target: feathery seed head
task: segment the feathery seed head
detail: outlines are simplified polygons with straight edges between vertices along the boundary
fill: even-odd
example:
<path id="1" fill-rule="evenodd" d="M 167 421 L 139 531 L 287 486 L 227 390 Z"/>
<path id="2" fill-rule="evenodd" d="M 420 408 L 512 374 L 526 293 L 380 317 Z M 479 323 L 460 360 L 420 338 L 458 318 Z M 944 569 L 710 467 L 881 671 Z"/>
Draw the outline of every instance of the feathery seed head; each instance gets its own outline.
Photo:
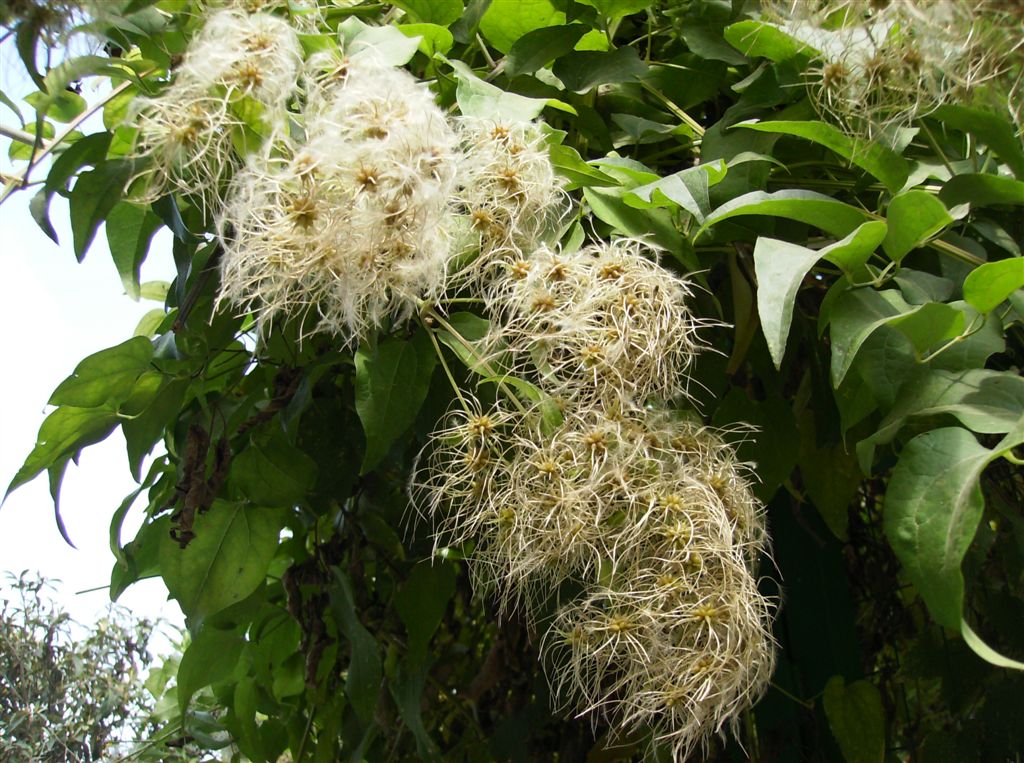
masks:
<path id="1" fill-rule="evenodd" d="M 692 316 L 686 304 L 691 292 L 687 282 L 647 257 L 656 251 L 638 240 L 622 239 L 610 244 L 596 245 L 568 255 L 542 247 L 527 260 L 515 260 L 491 289 L 488 305 L 499 317 L 491 339 L 509 349 L 516 374 L 534 378 L 553 394 L 577 398 L 599 399 L 623 390 L 640 401 L 650 396 L 666 399 L 685 392 L 686 370 L 699 347 L 696 335 L 700 322 Z"/>
<path id="2" fill-rule="evenodd" d="M 529 122 L 503 123 L 477 117 L 462 117 L 457 124 L 462 146 L 458 187 L 459 203 L 469 217 L 472 236 L 465 244 L 467 249 L 476 249 L 480 252 L 467 276 L 482 286 L 496 275 L 495 267 L 503 261 L 517 258 L 538 246 L 543 238 L 567 213 L 567 198 L 556 180 L 544 137 L 538 125 Z"/>
<path id="3" fill-rule="evenodd" d="M 454 186 L 456 138 L 429 92 L 406 72 L 374 63 L 371 56 L 345 62 L 343 76 L 314 81 L 306 112 L 306 143 L 301 149 L 287 148 L 288 161 L 278 162 L 271 179 L 256 179 L 262 172 L 259 161 L 232 186 L 232 202 L 219 228 L 227 233 L 222 298 L 255 313 L 261 325 L 277 314 L 312 308 L 309 331 L 324 331 L 354 342 L 388 322 L 407 320 L 424 300 L 436 299 L 444 289 L 450 248 L 451 200 Z M 254 200 L 252 187 L 267 186 L 270 194 Z M 286 210 L 290 225 L 279 225 L 280 209 Z M 318 59 L 317 65 L 337 74 L 328 61 Z"/>

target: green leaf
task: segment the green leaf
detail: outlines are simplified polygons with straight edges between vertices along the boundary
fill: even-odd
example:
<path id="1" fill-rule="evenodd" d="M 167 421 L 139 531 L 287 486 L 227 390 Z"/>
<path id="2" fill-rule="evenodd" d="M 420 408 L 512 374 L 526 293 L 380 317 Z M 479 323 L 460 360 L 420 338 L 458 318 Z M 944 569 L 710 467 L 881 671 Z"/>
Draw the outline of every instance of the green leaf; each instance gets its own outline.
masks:
<path id="1" fill-rule="evenodd" d="M 34 478 L 40 473 L 79 453 L 85 447 L 101 441 L 107 437 L 119 423 L 117 412 L 104 408 L 81 408 L 62 406 L 53 411 L 44 421 L 40 428 L 36 444 L 23 465 L 16 474 L 7 488 L 6 495 Z"/>
<path id="2" fill-rule="evenodd" d="M 245 640 L 233 632 L 216 630 L 211 628 L 202 628 L 189 644 L 181 658 L 176 678 L 179 711 L 184 714 L 193 695 L 200 689 L 226 680 L 232 677 L 235 667 L 241 655 Z"/>
<path id="3" fill-rule="evenodd" d="M 1002 159 L 1011 169 L 1014 175 L 1019 179 L 1024 180 L 1024 150 L 1012 124 L 1007 117 L 982 109 L 958 105 L 944 105 L 937 108 L 931 115 L 948 126 L 977 137 Z"/>
<path id="4" fill-rule="evenodd" d="M 639 57 L 635 49 L 631 47 L 621 47 L 609 52 L 589 51 L 578 51 L 570 53 L 558 59 L 551 70 L 568 90 L 582 94 L 590 91 L 600 85 L 636 82 L 647 73 L 647 66 Z"/>
<path id="5" fill-rule="evenodd" d="M 949 305 L 963 312 L 968 326 L 973 327 L 980 323 L 980 327 L 968 332 L 953 345 L 945 349 L 930 361 L 931 367 L 955 371 L 984 367 L 989 357 L 994 354 L 1005 351 L 1006 343 L 1001 322 L 995 314 L 981 315 L 964 301 L 952 301 Z"/>
<path id="6" fill-rule="evenodd" d="M 191 623 L 196 623 L 246 598 L 262 584 L 278 544 L 282 515 L 279 510 L 254 507 L 239 503 L 215 500 L 209 509 L 195 517 L 193 528 L 195 536 L 184 550 L 170 536 L 164 537 L 160 550 L 160 568 L 171 597 L 177 600 Z"/>
<path id="7" fill-rule="evenodd" d="M 865 263 L 881 244 L 887 233 L 888 227 L 884 221 L 869 221 L 861 225 L 843 239 L 820 250 L 823 258 L 839 266 L 847 275 L 854 276 L 861 272 Z"/>
<path id="8" fill-rule="evenodd" d="M 448 325 L 459 335 L 456 336 L 446 329 L 439 329 L 436 333 L 437 338 L 454 352 L 466 368 L 483 375 L 491 372 L 481 361 L 485 358 L 484 350 L 476 348 L 476 344 L 486 337 L 490 328 L 490 321 L 468 312 L 459 312 L 451 315 L 447 320 Z M 466 342 L 473 346 L 467 347 Z"/>
<path id="9" fill-rule="evenodd" d="M 38 149 L 34 145 L 23 143 L 20 141 L 11 141 L 8 150 L 8 156 L 11 160 L 20 161 L 30 161 L 33 157 Z M 42 138 L 47 140 L 54 137 L 56 132 L 52 123 L 43 121 L 41 134 Z M 35 138 L 38 133 L 38 123 L 36 124 L 37 129 L 32 131 L 32 137 Z"/>
<path id="10" fill-rule="evenodd" d="M 41 92 L 35 92 L 25 96 L 24 100 L 37 110 L 42 104 L 46 109 L 47 116 L 59 122 L 66 123 L 70 122 L 80 115 L 87 107 L 87 103 L 81 95 L 69 90 L 65 90 L 55 94 L 52 98 Z"/>
<path id="11" fill-rule="evenodd" d="M 369 472 L 387 453 L 393 443 L 411 426 L 426 396 L 437 360 L 431 341 L 425 331 L 419 331 L 409 340 L 390 337 L 382 341 L 371 351 L 361 348 L 356 355 L 356 409 L 366 435 L 367 447 L 360 473 Z"/>
<path id="12" fill-rule="evenodd" d="M 843 266 L 844 270 L 853 271 L 862 265 L 882 240 L 886 227 L 882 222 L 868 222 L 860 226 L 844 239 L 820 250 L 814 250 L 772 238 L 758 237 L 754 251 L 755 271 L 758 283 L 758 311 L 771 356 L 777 369 L 781 366 L 792 318 L 793 305 L 799 288 L 807 274 L 820 258 L 825 258 Z"/>
<path id="13" fill-rule="evenodd" d="M 396 27 L 406 36 L 418 38 L 418 49 L 429 58 L 433 58 L 436 53 L 445 54 L 450 51 L 454 43 L 454 38 L 448 29 L 437 24 L 421 23 L 419 24 L 403 24 Z"/>
<path id="14" fill-rule="evenodd" d="M 973 630 L 966 621 L 961 621 L 961 634 L 968 645 L 973 651 L 989 663 L 1002 668 L 1024 670 L 1024 662 L 1015 661 L 1000 654 L 987 645 Z"/>
<path id="15" fill-rule="evenodd" d="M 437 747 L 423 725 L 422 712 L 422 697 L 427 677 L 425 667 L 416 668 L 409 665 L 409 660 L 403 660 L 389 674 L 388 687 L 402 720 L 413 735 L 416 743 L 418 759 L 425 761 L 440 761 Z"/>
<path id="16" fill-rule="evenodd" d="M 957 372 L 934 369 L 923 370 L 914 378 L 902 385 L 891 410 L 880 423 L 876 432 L 856 445 L 862 469 L 869 474 L 875 447 L 892 441 L 910 418 L 950 414 L 973 432 L 992 434 L 1010 432 L 1024 411 L 1024 379 L 1013 373 L 976 368 Z"/>
<path id="17" fill-rule="evenodd" d="M 812 49 L 802 42 L 790 36 L 772 24 L 751 20 L 744 20 L 725 27 L 724 36 L 727 42 L 748 57 L 764 57 L 776 62 L 786 61 L 804 52 L 812 52 Z"/>
<path id="18" fill-rule="evenodd" d="M 739 53 L 723 39 L 723 34 L 720 26 L 712 23 L 697 21 L 684 24 L 679 32 L 684 42 L 691 52 L 704 61 L 720 61 L 732 66 L 741 66 L 748 63 L 746 57 Z"/>
<path id="19" fill-rule="evenodd" d="M 531 31 L 545 27 L 563 25 L 566 19 L 565 14 L 557 9 L 553 3 L 548 0 L 493 0 L 480 21 L 479 29 L 488 42 L 504 54 L 509 53 L 515 42 Z"/>
<path id="20" fill-rule="evenodd" d="M 303 501 L 315 485 L 317 466 L 310 457 L 289 442 L 279 427 L 275 427 L 272 434 L 265 443 L 254 442 L 234 458 L 231 466 L 230 479 L 233 485 L 253 503 L 258 505 L 290 508 Z"/>
<path id="21" fill-rule="evenodd" d="M 888 233 L 882 245 L 884 250 L 894 262 L 899 263 L 907 253 L 927 242 L 954 221 L 944 204 L 934 195 L 922 190 L 910 190 L 898 195 L 892 199 L 887 210 Z"/>
<path id="22" fill-rule="evenodd" d="M 496 120 L 529 121 L 540 115 L 547 103 L 546 99 L 534 99 L 505 91 L 479 78 L 461 61 L 451 60 L 457 80 L 456 99 L 461 113 L 466 116 L 484 117 Z"/>
<path id="23" fill-rule="evenodd" d="M 753 255 L 757 280 L 757 303 L 762 327 L 775 367 L 781 367 L 792 318 L 793 307 L 797 293 L 806 275 L 821 257 L 821 252 L 771 238 L 759 237 L 756 242 Z"/>
<path id="24" fill-rule="evenodd" d="M 846 763 L 882 763 L 885 759 L 885 717 L 879 690 L 872 684 L 862 679 L 846 686 L 842 676 L 833 676 L 827 683 L 822 697 L 825 713 L 832 733 L 839 745 Z"/>
<path id="25" fill-rule="evenodd" d="M 963 332 L 966 320 L 964 312 L 948 304 L 930 302 L 919 306 L 904 314 L 891 319 L 888 323 L 899 330 L 910 340 L 919 356 L 939 342 L 954 338 Z"/>
<path id="26" fill-rule="evenodd" d="M 638 237 L 646 237 L 658 245 L 678 255 L 683 253 L 683 240 L 676 228 L 668 211 L 661 209 L 652 209 L 640 210 L 629 205 L 622 199 L 626 189 L 584 187 L 584 196 L 594 215 L 624 235 Z"/>
<path id="27" fill-rule="evenodd" d="M 55 231 L 49 218 L 49 204 L 52 196 L 53 195 L 44 188 L 32 197 L 29 203 L 29 212 L 33 219 L 47 237 L 55 243 L 59 245 L 59 240 L 56 231 Z"/>
<path id="28" fill-rule="evenodd" d="M 953 427 L 930 431 L 916 437 L 904 448 L 890 480 L 885 501 L 884 525 L 886 534 L 907 575 L 920 592 L 935 620 L 941 625 L 958 629 L 962 618 L 964 584 L 960 564 L 974 536 L 983 511 L 983 498 L 978 479 L 993 455 L 966 430 Z"/>
<path id="29" fill-rule="evenodd" d="M 392 25 L 376 26 L 369 25 L 352 15 L 339 25 L 338 30 L 345 46 L 346 55 L 354 56 L 370 54 L 381 63 L 388 66 L 403 66 L 409 62 L 417 51 L 419 44 L 417 40 L 408 37 Z"/>
<path id="30" fill-rule="evenodd" d="M 579 4 L 591 6 L 597 9 L 602 16 L 607 19 L 613 21 L 627 15 L 640 12 L 651 5 L 651 0 L 578 0 Z"/>
<path id="31" fill-rule="evenodd" d="M 927 302 L 944 302 L 952 296 L 955 287 L 951 280 L 922 271 L 915 270 L 908 268 L 900 268 L 894 278 L 906 300 L 912 304 L 923 304 Z"/>
<path id="32" fill-rule="evenodd" d="M 562 26 L 543 27 L 529 32 L 521 37 L 513 44 L 506 57 L 505 74 L 510 77 L 534 72 L 573 50 L 576 44 L 589 28 L 582 24 L 570 24 Z"/>
<path id="33" fill-rule="evenodd" d="M 108 404 L 116 407 L 128 397 L 141 373 L 147 369 L 153 354 L 152 344 L 147 338 L 135 337 L 127 341 L 89 356 L 80 362 L 72 374 L 59 385 L 52 394 L 49 401 L 51 405 L 93 408 Z"/>
<path id="34" fill-rule="evenodd" d="M 35 84 L 42 90 L 46 89 L 45 83 L 36 66 L 36 50 L 38 39 L 46 21 L 46 13 L 31 13 L 17 24 L 15 32 L 15 44 L 19 55 L 27 71 Z"/>
<path id="35" fill-rule="evenodd" d="M 743 215 L 763 215 L 793 219 L 813 226 L 839 237 L 846 236 L 859 226 L 872 219 L 869 214 L 857 208 L 816 192 L 800 190 L 781 190 L 773 193 L 754 191 L 731 200 L 717 208 L 705 221 L 698 233 L 717 223 L 730 218 Z"/>
<path id="36" fill-rule="evenodd" d="M 160 218 L 148 209 L 125 202 L 120 202 L 108 214 L 105 227 L 109 250 L 127 294 L 137 300 L 140 296 L 140 269 L 147 253 L 153 236 L 162 224 Z"/>
<path id="37" fill-rule="evenodd" d="M 81 261 L 93 239 L 98 228 L 121 198 L 126 184 L 131 174 L 131 166 L 129 162 L 117 160 L 103 163 L 96 169 L 80 174 L 69 197 L 70 207 L 70 216 L 76 258 Z"/>
<path id="38" fill-rule="evenodd" d="M 1024 287 L 1024 258 L 1013 258 L 980 265 L 969 274 L 963 284 L 963 298 L 981 313 L 987 313 L 992 311 L 1018 289 Z"/>
<path id="39" fill-rule="evenodd" d="M 832 311 L 831 320 L 831 336 L 832 350 L 831 373 L 833 386 L 838 389 L 862 345 L 874 331 L 894 317 L 908 311 L 909 307 L 896 290 L 875 291 L 871 289 L 862 288 L 850 290 L 839 297 Z"/>
<path id="40" fill-rule="evenodd" d="M 619 185 L 615 179 L 584 161 L 578 152 L 572 147 L 559 144 L 550 144 L 549 151 L 552 165 L 556 172 L 576 186 L 585 187 L 606 187 Z"/>
<path id="41" fill-rule="evenodd" d="M 915 437 L 904 449 L 890 479 L 885 505 L 884 528 L 891 545 L 910 579 L 921 594 L 936 622 L 946 627 L 962 630 L 966 639 L 969 629 L 963 621 L 964 585 L 961 563 L 974 536 L 983 513 L 984 501 L 979 479 L 986 466 L 1024 442 L 1024 416 L 992 451 L 982 447 L 968 431 L 957 427 L 933 430 Z M 978 653 L 989 660 L 988 647 Z"/>
<path id="42" fill-rule="evenodd" d="M 166 281 L 154 280 L 140 284 L 140 298 L 160 303 L 164 303 L 170 290 L 170 283 Z"/>
<path id="43" fill-rule="evenodd" d="M 47 176 L 45 187 L 48 192 L 63 191 L 67 185 L 67 181 L 84 166 L 96 166 L 103 162 L 110 146 L 112 135 L 106 132 L 84 136 L 63 150 L 53 162 Z"/>
<path id="44" fill-rule="evenodd" d="M 333 570 L 336 584 L 330 590 L 330 607 L 338 626 L 351 645 L 351 656 L 347 671 L 346 693 L 357 715 L 364 725 L 368 725 L 372 720 L 377 703 L 382 679 L 382 668 L 376 640 L 362 624 L 357 616 L 351 584 L 348 577 L 336 566 Z"/>
<path id="45" fill-rule="evenodd" d="M 734 126 L 765 132 L 785 134 L 805 138 L 828 148 L 880 180 L 890 191 L 897 192 L 904 186 L 909 175 L 910 164 L 900 156 L 879 143 L 850 137 L 839 129 L 821 121 L 772 121 L 768 122 L 742 122 Z"/>
<path id="46" fill-rule="evenodd" d="M 165 515 L 155 520 L 147 522 L 140 528 L 134 539 L 126 544 L 121 550 L 125 562 L 115 562 L 111 572 L 110 600 L 115 602 L 124 591 L 134 583 L 142 579 L 159 576 L 160 572 L 159 561 L 159 550 L 164 538 L 170 531 L 170 517 Z"/>
<path id="47" fill-rule="evenodd" d="M 163 437 L 168 427 L 179 415 L 185 394 L 191 380 L 175 378 L 168 381 L 162 385 L 150 404 L 131 418 L 122 422 L 122 431 L 125 438 L 130 470 L 133 476 L 138 479 L 143 460 L 152 450 L 153 446 Z"/>
<path id="48" fill-rule="evenodd" d="M 967 203 L 973 208 L 997 205 L 1024 205 L 1024 182 L 1003 176 L 988 174 L 969 174 L 955 175 L 939 190 L 939 198 L 948 208 Z"/>
<path id="49" fill-rule="evenodd" d="M 723 179 L 728 171 L 724 161 L 718 160 L 683 170 L 630 190 L 623 197 L 627 204 L 643 208 L 653 206 L 666 206 L 666 201 L 687 211 L 699 222 L 703 222 L 710 210 L 710 203 L 708 189 Z"/>
<path id="50" fill-rule="evenodd" d="M 439 25 L 447 26 L 460 18 L 464 10 L 462 0 L 397 0 L 392 4 L 404 10 L 417 21 Z"/>
<path id="51" fill-rule="evenodd" d="M 395 597 L 395 608 L 405 627 L 408 635 L 408 650 L 413 662 L 425 660 L 429 642 L 443 618 L 455 589 L 455 575 L 450 565 L 443 562 L 420 563 L 414 568 L 407 581 Z"/>

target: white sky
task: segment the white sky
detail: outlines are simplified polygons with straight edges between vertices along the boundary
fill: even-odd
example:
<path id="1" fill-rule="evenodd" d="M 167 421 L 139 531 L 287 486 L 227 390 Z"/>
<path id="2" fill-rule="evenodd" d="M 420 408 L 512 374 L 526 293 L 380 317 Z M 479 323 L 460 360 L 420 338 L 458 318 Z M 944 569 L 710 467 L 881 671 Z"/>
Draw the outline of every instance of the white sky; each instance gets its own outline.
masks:
<path id="1" fill-rule="evenodd" d="M 77 264 L 72 249 L 66 201 L 55 196 L 50 216 L 62 245 L 57 246 L 38 229 L 27 209 L 35 188 L 14 194 L 0 208 L 0 355 L 3 365 L 0 382 L 0 490 L 2 494 L 34 444 L 40 425 L 51 409 L 46 405 L 51 392 L 85 356 L 130 338 L 139 319 L 158 304 L 145 301 L 135 302 L 125 295 L 101 230 L 82 264 Z M 45 474 L 11 494 L 0 510 L 0 572 L 30 570 L 61 581 L 58 600 L 79 622 L 92 622 L 108 605 L 107 585 L 114 559 L 107 544 L 110 516 L 135 485 L 128 469 L 124 441 L 118 429 L 108 440 L 85 450 L 79 466 L 69 465 L 61 492 L 62 515 L 68 532 L 78 549 L 67 547 L 56 527 Z M 140 617 L 162 617 L 180 625 L 182 616 L 175 602 L 166 602 L 166 589 L 158 579 L 133 585 L 118 601 Z M 143 280 L 172 280 L 174 272 L 169 237 L 163 232 L 155 239 L 142 273 Z M 20 72 L 14 72 L 8 49 L 0 58 L 0 86 L 12 98 L 31 92 Z M 129 514 L 122 532 L 122 543 L 130 540 L 141 522 L 144 503 L 140 500 Z M 0 166 L 4 173 L 20 172 L 24 164 L 7 161 L 8 140 L 0 137 Z M 0 106 L 0 123 L 16 128 L 19 122 L 10 110 Z M 32 179 L 45 179 L 46 166 L 36 169 Z M 91 593 L 76 593 L 93 587 L 102 589 Z"/>

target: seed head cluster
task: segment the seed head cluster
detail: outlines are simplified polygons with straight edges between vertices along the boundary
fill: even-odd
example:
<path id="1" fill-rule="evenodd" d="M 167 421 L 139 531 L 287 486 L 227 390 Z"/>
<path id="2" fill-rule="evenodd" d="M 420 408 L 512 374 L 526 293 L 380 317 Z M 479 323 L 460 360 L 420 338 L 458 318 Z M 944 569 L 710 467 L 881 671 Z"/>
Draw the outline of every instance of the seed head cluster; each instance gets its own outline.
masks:
<path id="1" fill-rule="evenodd" d="M 473 350 L 483 367 L 493 367 L 503 395 L 487 406 L 460 391 L 460 408 L 446 417 L 421 457 L 411 489 L 416 505 L 435 522 L 437 544 L 474 546 L 469 570 L 477 589 L 494 594 L 503 611 L 519 610 L 546 631 L 541 646 L 557 701 L 621 732 L 645 728 L 678 759 L 731 724 L 764 690 L 774 662 L 770 602 L 758 592 L 757 566 L 768 549 L 763 509 L 750 490 L 748 472 L 718 434 L 665 405 L 685 396 L 701 323 L 689 310 L 690 284 L 658 261 L 658 250 L 641 240 L 623 239 L 566 250 L 554 244 L 571 209 L 550 162 L 545 133 L 538 124 L 471 117 L 445 118 L 428 89 L 405 71 L 386 64 L 371 46 L 343 54 L 315 53 L 304 60 L 296 32 L 258 0 L 225 0 L 194 39 L 165 93 L 138 103 L 138 154 L 147 161 L 148 198 L 176 191 L 211 210 L 222 248 L 220 302 L 253 316 L 263 332 L 281 318 L 299 321 L 299 336 L 325 331 L 347 342 L 360 341 L 457 292 L 483 304 L 493 329 Z M 531 405 L 511 390 L 531 389 Z"/>
<path id="2" fill-rule="evenodd" d="M 534 366 L 538 382 L 555 396 L 597 400 L 626 393 L 638 402 L 653 397 L 666 401 L 686 392 L 687 377 L 685 373 L 698 349 L 697 331 L 699 324 L 686 305 L 691 292 L 688 282 L 653 261 L 658 251 L 638 240 L 621 239 L 608 243 L 599 243 L 571 253 L 540 246 L 529 256 L 507 262 L 491 291 L 490 307 L 499 318 L 490 338 L 493 352 L 508 352 L 515 373 L 528 376 Z"/>
<path id="3" fill-rule="evenodd" d="M 462 117 L 457 122 L 464 156 L 460 171 L 458 199 L 467 246 L 479 252 L 468 269 L 471 282 L 479 285 L 488 283 L 500 273 L 500 266 L 518 258 L 539 246 L 547 234 L 566 213 L 565 195 L 556 179 L 543 134 L 537 124 L 526 122 L 502 122 L 484 118 Z"/>
<path id="4" fill-rule="evenodd" d="M 404 70 L 384 64 L 378 51 L 367 45 L 347 57 L 320 52 L 303 61 L 297 35 L 286 21 L 269 13 L 281 3 L 252 0 L 224 0 L 195 37 L 171 83 L 159 97 L 137 100 L 137 158 L 143 163 L 147 202 L 174 191 L 212 211 L 223 250 L 220 302 L 253 315 L 262 330 L 281 317 L 300 320 L 300 335 L 323 331 L 355 343 L 372 331 L 407 320 L 422 304 L 436 302 L 450 287 L 486 287 L 494 278 L 493 262 L 524 256 L 566 212 L 565 196 L 555 180 L 543 134 L 536 124 L 468 118 L 448 119 L 438 108 L 429 90 Z M 240 152 L 238 143 L 253 142 Z"/>
<path id="5" fill-rule="evenodd" d="M 434 518 L 437 544 L 473 547 L 470 570 L 476 588 L 494 594 L 502 611 L 517 610 L 545 630 L 542 653 L 557 702 L 623 733 L 644 728 L 679 761 L 714 734 L 735 726 L 738 715 L 764 692 L 774 664 L 771 602 L 758 591 L 757 567 L 768 548 L 763 509 L 750 490 L 748 472 L 718 434 L 692 420 L 671 415 L 663 403 L 686 393 L 688 367 L 698 348 L 699 321 L 688 311 L 689 284 L 658 263 L 655 250 L 640 240 L 622 239 L 569 252 L 538 244 L 528 251 L 516 246 L 491 261 L 483 291 L 493 325 L 483 350 L 490 362 L 535 385 L 545 397 L 531 410 L 502 397 L 489 409 L 471 397 L 443 423 L 424 452 L 411 492 L 419 508 Z M 572 589 L 582 591 L 549 616 L 550 601 Z"/>
<path id="6" fill-rule="evenodd" d="M 765 16 L 821 52 L 809 83 L 811 96 L 821 114 L 833 118 L 851 132 L 875 139 L 894 139 L 893 128 L 903 127 L 947 102 L 987 101 L 1009 110 L 1021 128 L 1019 97 L 1022 73 L 1020 52 L 1024 46 L 1024 19 L 1012 4 L 996 0 L 776 0 L 765 4 Z"/>
<path id="7" fill-rule="evenodd" d="M 232 134 L 247 127 L 246 115 L 258 111 L 253 116 L 266 132 L 281 130 L 301 63 L 301 50 L 297 36 L 289 24 L 273 15 L 228 9 L 212 14 L 192 41 L 172 81 L 158 97 L 136 99 L 134 106 L 138 135 L 134 156 L 145 167 L 141 175 L 145 180 L 144 201 L 153 201 L 169 192 L 180 193 L 215 211 L 218 207 L 222 185 L 238 162 L 232 146 Z"/>
<path id="8" fill-rule="evenodd" d="M 312 329 L 357 339 L 388 321 L 405 319 L 422 299 L 436 300 L 444 288 L 450 245 L 456 137 L 428 91 L 405 71 L 379 65 L 368 57 L 346 63 L 333 84 L 308 102 L 305 142 L 285 141 L 268 157 L 257 153 L 232 182 L 219 224 L 224 250 L 221 298 L 256 315 L 263 324 L 280 314 L 302 316 Z"/>

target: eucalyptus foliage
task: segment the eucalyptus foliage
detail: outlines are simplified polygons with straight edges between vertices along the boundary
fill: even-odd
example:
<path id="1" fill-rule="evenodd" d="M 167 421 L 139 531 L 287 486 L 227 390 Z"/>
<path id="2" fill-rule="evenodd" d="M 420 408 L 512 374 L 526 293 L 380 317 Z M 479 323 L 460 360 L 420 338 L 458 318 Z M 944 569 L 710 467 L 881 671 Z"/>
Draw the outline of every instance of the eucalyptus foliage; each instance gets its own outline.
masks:
<path id="1" fill-rule="evenodd" d="M 67 463 L 120 426 L 138 489 L 111 511 L 112 598 L 141 578 L 160 576 L 185 613 L 192 638 L 176 669 L 176 710 L 163 729 L 252 760 L 614 760 L 618 759 L 1005 760 L 1020 752 L 1024 653 L 1024 379 L 1024 155 L 1019 108 L 1024 25 L 1018 3 L 848 0 L 799 3 L 710 0 L 405 0 L 401 2 L 144 0 L 47 4 L 0 2 L 0 20 L 38 91 L 1 94 L 20 171 L 2 194 L 31 193 L 34 219 L 56 241 L 48 209 L 56 194 L 69 200 L 74 255 L 81 260 L 102 228 L 127 294 L 164 301 L 123 343 L 84 359 L 49 400 L 54 409 L 8 492 L 46 472 L 56 499 Z M 542 520 L 557 533 L 510 535 L 522 516 L 509 508 L 558 471 L 591 488 L 590 469 L 616 474 L 623 512 L 591 515 L 579 489 Z M 139 283 L 155 231 L 169 228 L 177 276 L 171 284 Z M 656 603 L 686 577 L 716 580 L 715 597 Z M 702 508 L 673 529 L 643 523 L 690 497 Z M 635 342 L 617 345 L 616 311 L 651 316 Z M 582 428 L 595 421 L 635 450 L 604 459 L 605 441 Z M 495 456 L 502 499 L 484 500 L 477 480 Z M 634 305 L 613 285 L 629 270 L 644 290 Z M 517 457 L 565 446 L 569 463 Z M 128 512 L 145 513 L 137 536 L 120 537 Z M 670 576 L 660 567 L 676 543 L 687 552 Z M 663 491 L 668 475 L 691 493 Z M 392 110 L 359 111 L 369 97 Z M 715 659 L 690 659 L 706 641 Z M 606 634 L 581 646 L 575 632 Z M 492 433 L 520 427 L 498 446 Z M 633 270 L 607 260 L 624 252 Z"/>
<path id="2" fill-rule="evenodd" d="M 90 627 L 76 622 L 53 601 L 53 583 L 23 572 L 19 577 L 7 572 L 0 596 L 0 753 L 8 763 L 85 763 L 102 760 L 193 760 L 204 757 L 203 749 L 160 731 L 166 716 L 161 705 L 173 697 L 173 686 L 162 668 L 149 669 L 153 660 L 149 650 L 155 623 L 136 619 L 116 604 Z"/>

